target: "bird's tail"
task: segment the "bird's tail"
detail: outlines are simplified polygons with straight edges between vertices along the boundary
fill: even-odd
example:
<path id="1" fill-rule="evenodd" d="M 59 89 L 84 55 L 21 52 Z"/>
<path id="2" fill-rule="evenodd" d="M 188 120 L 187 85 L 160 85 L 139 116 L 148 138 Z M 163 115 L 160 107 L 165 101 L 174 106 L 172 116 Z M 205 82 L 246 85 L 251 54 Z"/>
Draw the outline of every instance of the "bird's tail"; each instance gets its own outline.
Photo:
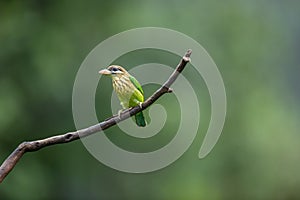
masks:
<path id="1" fill-rule="evenodd" d="M 135 116 L 136 124 L 141 127 L 145 127 L 146 125 L 146 124 L 143 113 L 141 112 L 137 113 Z"/>

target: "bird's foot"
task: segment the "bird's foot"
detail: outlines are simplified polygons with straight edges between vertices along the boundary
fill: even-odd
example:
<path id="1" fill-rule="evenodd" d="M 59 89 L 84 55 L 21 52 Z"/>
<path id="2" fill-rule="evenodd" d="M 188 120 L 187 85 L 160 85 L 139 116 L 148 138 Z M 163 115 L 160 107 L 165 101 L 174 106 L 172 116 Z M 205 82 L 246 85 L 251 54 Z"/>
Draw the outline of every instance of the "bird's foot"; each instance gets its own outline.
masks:
<path id="1" fill-rule="evenodd" d="M 138 104 L 141 109 L 142 107 L 142 102 L 139 102 Z"/>
<path id="2" fill-rule="evenodd" d="M 134 99 L 134 102 L 139 105 L 140 108 L 142 108 L 142 103 L 144 102 L 141 102 L 136 99 Z"/>
<path id="3" fill-rule="evenodd" d="M 122 109 L 118 111 L 118 118 L 121 119 L 121 113 L 124 111 Z"/>

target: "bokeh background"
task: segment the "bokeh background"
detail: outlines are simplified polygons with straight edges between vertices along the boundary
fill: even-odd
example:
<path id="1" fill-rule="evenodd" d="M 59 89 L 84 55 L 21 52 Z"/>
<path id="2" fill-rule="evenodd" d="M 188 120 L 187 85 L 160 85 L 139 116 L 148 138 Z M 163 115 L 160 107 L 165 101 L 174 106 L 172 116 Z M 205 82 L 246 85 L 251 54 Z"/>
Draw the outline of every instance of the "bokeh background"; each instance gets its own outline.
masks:
<path id="1" fill-rule="evenodd" d="M 241 1 L 233 0 L 222 2 L 215 0 L 207 1 L 108 1 L 30 1 L 0 1 L 0 157 L 1 163 L 21 141 L 43 138 L 75 129 L 72 116 L 72 89 L 77 71 L 85 57 L 98 43 L 115 34 L 135 27 L 155 26 L 173 29 L 189 35 L 205 47 L 218 66 L 223 77 L 227 93 L 228 107 L 227 118 L 222 136 L 212 152 L 204 160 L 199 160 L 197 156 L 210 118 L 210 105 L 208 93 L 201 76 L 196 76 L 192 67 L 187 67 L 183 74 L 188 78 L 199 93 L 201 113 L 201 121 L 198 135 L 189 150 L 178 160 L 167 168 L 147 174 L 128 174 L 114 170 L 100 163 L 90 155 L 80 141 L 45 148 L 37 152 L 26 154 L 0 186 L 0 200 L 37 199 L 273 199 L 300 199 L 300 143 L 299 126 L 300 44 L 300 1 Z M 171 93 L 157 101 L 165 106 L 169 116 L 164 129 L 156 136 L 148 140 L 136 139 L 127 136 L 114 127 L 105 133 L 113 141 L 127 150 L 146 151 L 159 148 L 169 141 L 180 120 L 176 99 Z M 129 68 L 143 63 L 154 62 L 175 66 L 179 57 L 168 53 L 150 50 L 129 53 L 119 58 L 118 62 Z M 96 93 L 98 120 L 102 120 L 111 115 L 110 105 L 111 81 L 100 79 L 106 86 Z M 157 85 L 146 85 L 145 89 L 146 97 L 154 91 Z"/>

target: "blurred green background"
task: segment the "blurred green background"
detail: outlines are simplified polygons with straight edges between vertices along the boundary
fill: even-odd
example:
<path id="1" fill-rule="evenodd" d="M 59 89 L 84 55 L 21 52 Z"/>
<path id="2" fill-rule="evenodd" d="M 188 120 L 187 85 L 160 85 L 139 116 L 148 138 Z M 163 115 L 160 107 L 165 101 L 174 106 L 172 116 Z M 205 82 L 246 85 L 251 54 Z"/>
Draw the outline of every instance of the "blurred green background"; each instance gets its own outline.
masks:
<path id="1" fill-rule="evenodd" d="M 193 83 L 193 87 L 200 92 L 201 121 L 198 135 L 189 150 L 178 160 L 167 168 L 147 174 L 129 174 L 117 171 L 103 165 L 91 156 L 80 141 L 49 147 L 33 153 L 26 154 L 0 186 L 0 200 L 37 199 L 273 199 L 300 199 L 300 157 L 299 112 L 300 36 L 300 1 L 208 1 L 39 1 L 30 0 L 26 1 L 0 1 L 0 157 L 1 163 L 21 141 L 34 140 L 70 131 L 75 129 L 72 116 L 72 90 L 75 77 L 81 63 L 87 55 L 98 43 L 115 34 L 135 27 L 155 26 L 173 29 L 188 35 L 202 44 L 217 64 L 223 77 L 227 93 L 228 109 L 226 122 L 221 138 L 209 156 L 202 160 L 197 157 L 210 117 L 209 97 L 204 83 L 191 67 L 186 69 L 183 74 Z M 145 151 L 161 147 L 169 141 L 179 121 L 176 98 L 171 94 L 163 97 L 158 102 L 165 106 L 170 116 L 165 127 L 158 136 L 146 142 L 125 136 L 114 126 L 107 133 L 111 140 L 130 150 L 138 149 Z M 149 62 L 158 62 L 174 66 L 178 63 L 179 57 L 165 53 L 147 50 L 139 52 L 132 52 L 118 60 L 129 67 Z M 100 121 L 111 115 L 111 111 L 107 108 L 110 102 L 109 95 L 112 89 L 110 81 L 100 79 L 108 86 L 106 91 L 97 92 L 97 112 Z M 157 86 L 145 86 L 146 97 L 150 95 Z"/>

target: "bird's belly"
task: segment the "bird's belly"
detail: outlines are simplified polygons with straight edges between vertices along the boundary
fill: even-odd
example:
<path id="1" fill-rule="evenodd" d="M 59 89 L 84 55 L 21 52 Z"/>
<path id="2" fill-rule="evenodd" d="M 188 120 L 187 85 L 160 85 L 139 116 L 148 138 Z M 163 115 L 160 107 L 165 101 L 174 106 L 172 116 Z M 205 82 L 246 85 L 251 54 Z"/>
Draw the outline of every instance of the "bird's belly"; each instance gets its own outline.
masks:
<path id="1" fill-rule="evenodd" d="M 124 108 L 129 108 L 129 104 L 130 100 L 131 99 L 134 92 L 135 91 L 131 91 L 127 89 L 119 87 L 115 87 L 115 90 L 122 106 Z"/>

